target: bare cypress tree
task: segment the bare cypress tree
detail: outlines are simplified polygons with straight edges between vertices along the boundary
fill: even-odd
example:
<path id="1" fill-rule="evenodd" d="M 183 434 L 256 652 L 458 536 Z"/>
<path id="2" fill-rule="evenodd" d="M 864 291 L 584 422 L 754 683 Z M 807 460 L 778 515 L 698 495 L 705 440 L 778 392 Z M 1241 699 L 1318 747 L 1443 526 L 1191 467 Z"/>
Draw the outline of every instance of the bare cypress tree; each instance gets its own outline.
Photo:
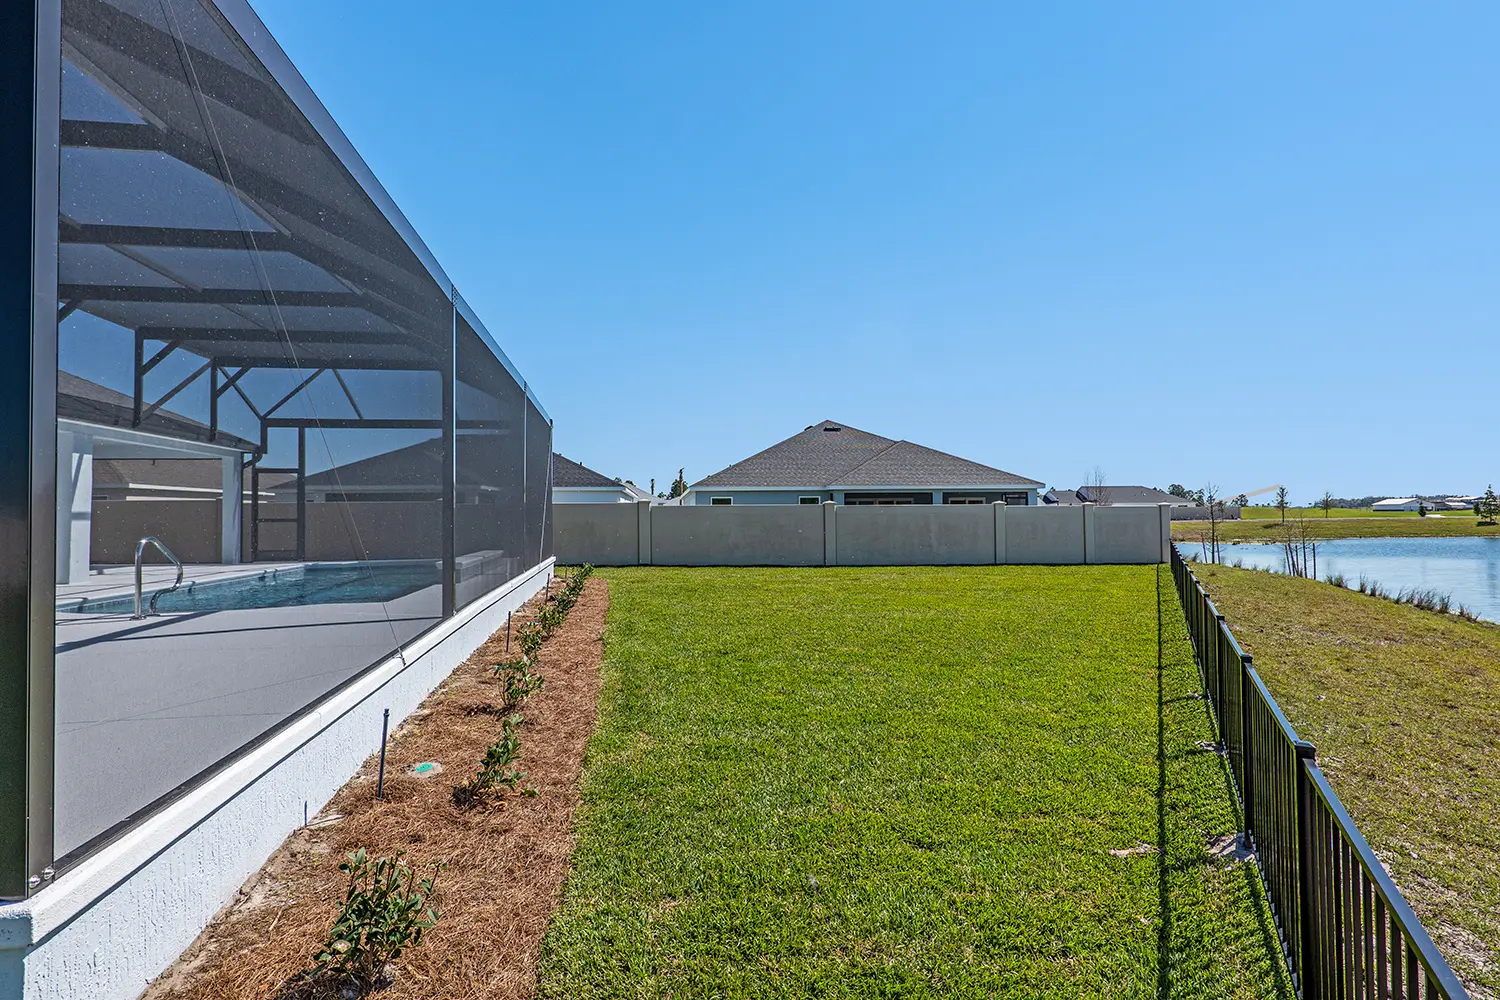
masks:
<path id="1" fill-rule="evenodd" d="M 1100 465 L 1095 465 L 1087 477 L 1084 486 L 1080 488 L 1087 493 L 1087 499 L 1100 506 L 1109 505 L 1110 501 L 1108 495 L 1106 474 Z"/>
<path id="2" fill-rule="evenodd" d="M 1202 490 L 1203 499 L 1208 511 L 1209 527 L 1209 538 L 1208 545 L 1210 562 L 1216 563 L 1220 562 L 1221 549 L 1217 534 L 1217 527 L 1224 515 L 1224 505 L 1217 493 L 1218 488 L 1216 483 L 1207 483 Z"/>
<path id="3" fill-rule="evenodd" d="M 1280 513 L 1280 520 L 1283 527 L 1286 523 L 1288 505 L 1288 492 L 1285 486 L 1279 486 L 1275 496 L 1275 504 Z"/>

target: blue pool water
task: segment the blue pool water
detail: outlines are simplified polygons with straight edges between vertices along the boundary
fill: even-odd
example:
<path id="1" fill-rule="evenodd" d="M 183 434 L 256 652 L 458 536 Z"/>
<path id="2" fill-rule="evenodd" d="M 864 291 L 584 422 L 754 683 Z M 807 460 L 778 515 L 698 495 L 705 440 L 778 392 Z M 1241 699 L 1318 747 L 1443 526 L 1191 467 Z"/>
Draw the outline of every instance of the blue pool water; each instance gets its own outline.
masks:
<path id="1" fill-rule="evenodd" d="M 391 601 L 439 582 L 439 570 L 435 563 L 418 562 L 389 565 L 363 566 L 307 566 L 271 571 L 217 582 L 185 583 L 177 591 L 162 594 L 157 603 L 157 611 L 164 614 L 276 608 L 323 604 L 380 602 Z M 92 600 L 69 610 L 90 614 L 133 613 L 134 596 Z M 161 589 L 158 585 L 143 592 L 143 601 L 149 601 L 151 593 Z"/>

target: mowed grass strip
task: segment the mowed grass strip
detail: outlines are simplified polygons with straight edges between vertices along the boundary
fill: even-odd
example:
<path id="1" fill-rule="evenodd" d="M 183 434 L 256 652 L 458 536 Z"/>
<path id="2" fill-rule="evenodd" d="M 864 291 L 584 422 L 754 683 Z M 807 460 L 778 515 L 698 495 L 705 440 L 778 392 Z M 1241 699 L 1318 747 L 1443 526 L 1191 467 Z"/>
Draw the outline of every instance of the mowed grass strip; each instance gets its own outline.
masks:
<path id="1" fill-rule="evenodd" d="M 1415 511 L 1377 511 L 1370 508 L 1331 508 L 1326 512 L 1316 507 L 1289 507 L 1286 513 L 1287 519 L 1302 518 L 1334 519 L 1345 518 L 1416 519 L 1424 516 Z M 1281 520 L 1281 511 L 1273 506 L 1247 506 L 1240 509 L 1242 518 L 1248 520 Z M 1441 517 L 1476 517 L 1473 509 L 1453 511 L 1441 511 Z M 1426 517 L 1435 516 L 1429 512 Z"/>
<path id="2" fill-rule="evenodd" d="M 1474 515 L 1459 512 L 1427 517 L 1386 515 L 1363 517 L 1323 517 L 1320 512 L 1301 518 L 1307 538 L 1319 540 L 1338 538 L 1463 536 L 1500 535 L 1500 525 L 1482 525 Z M 1275 544 L 1283 541 L 1292 525 L 1283 525 L 1278 518 L 1252 518 L 1219 522 L 1217 533 L 1220 542 L 1263 542 Z M 1208 537 L 1210 528 L 1207 521 L 1173 521 L 1172 538 L 1180 542 L 1194 544 Z"/>
<path id="3" fill-rule="evenodd" d="M 1470 622 L 1366 596 L 1327 584 L 1274 574 L 1195 564 L 1196 572 L 1301 736 L 1318 745 L 1320 762 L 1335 789 L 1449 961 L 1476 997 L 1500 997 L 1500 626 Z"/>
<path id="4" fill-rule="evenodd" d="M 604 571 L 611 587 L 600 726 L 589 748 L 572 873 L 542 950 L 541 997 L 1288 997 L 1253 866 L 1210 858 L 1205 845 L 1235 827 L 1221 759 L 1197 746 L 1212 737 L 1175 600 L 1153 567 L 991 567 L 874 569 L 629 569 Z M 1157 670 L 1157 599 L 1167 601 L 1167 669 Z"/>

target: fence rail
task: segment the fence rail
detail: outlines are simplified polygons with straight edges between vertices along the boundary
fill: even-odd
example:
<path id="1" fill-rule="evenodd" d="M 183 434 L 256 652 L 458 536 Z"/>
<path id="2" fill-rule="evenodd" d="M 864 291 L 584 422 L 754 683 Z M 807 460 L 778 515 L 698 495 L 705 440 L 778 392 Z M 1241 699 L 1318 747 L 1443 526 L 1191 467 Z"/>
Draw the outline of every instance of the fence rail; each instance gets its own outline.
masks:
<path id="1" fill-rule="evenodd" d="M 1240 806 L 1244 833 L 1254 853 L 1279 932 L 1286 959 L 1303 1000 L 1424 1000 L 1468 1000 L 1468 995 L 1346 811 L 1318 765 L 1315 747 L 1299 737 L 1174 544 L 1169 563 Z"/>

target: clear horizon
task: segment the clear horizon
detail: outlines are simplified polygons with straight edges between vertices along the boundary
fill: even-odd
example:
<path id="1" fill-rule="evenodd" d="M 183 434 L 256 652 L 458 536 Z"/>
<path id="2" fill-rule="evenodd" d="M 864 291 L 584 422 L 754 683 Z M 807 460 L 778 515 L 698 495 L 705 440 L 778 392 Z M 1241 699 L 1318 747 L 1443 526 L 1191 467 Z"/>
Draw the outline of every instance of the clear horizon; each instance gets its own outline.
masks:
<path id="1" fill-rule="evenodd" d="M 1498 478 L 1484 417 L 1497 366 L 1500 139 L 1489 126 L 1500 88 L 1493 48 L 1500 8 L 1473 3 L 1415 9 L 1391 3 L 1215 9 L 1174 2 L 1137 11 L 1103 4 L 1023 10 L 984 4 L 762 3 L 738 8 L 672 3 L 590 10 L 462 2 L 433 14 L 405 4 L 251 2 L 556 419 L 556 450 L 603 473 L 664 489 L 682 466 L 690 483 L 828 417 L 1068 488 L 1100 466 L 1116 484 L 1218 486 L 1227 496 L 1285 482 L 1297 503 L 1335 496 L 1478 493 Z"/>

